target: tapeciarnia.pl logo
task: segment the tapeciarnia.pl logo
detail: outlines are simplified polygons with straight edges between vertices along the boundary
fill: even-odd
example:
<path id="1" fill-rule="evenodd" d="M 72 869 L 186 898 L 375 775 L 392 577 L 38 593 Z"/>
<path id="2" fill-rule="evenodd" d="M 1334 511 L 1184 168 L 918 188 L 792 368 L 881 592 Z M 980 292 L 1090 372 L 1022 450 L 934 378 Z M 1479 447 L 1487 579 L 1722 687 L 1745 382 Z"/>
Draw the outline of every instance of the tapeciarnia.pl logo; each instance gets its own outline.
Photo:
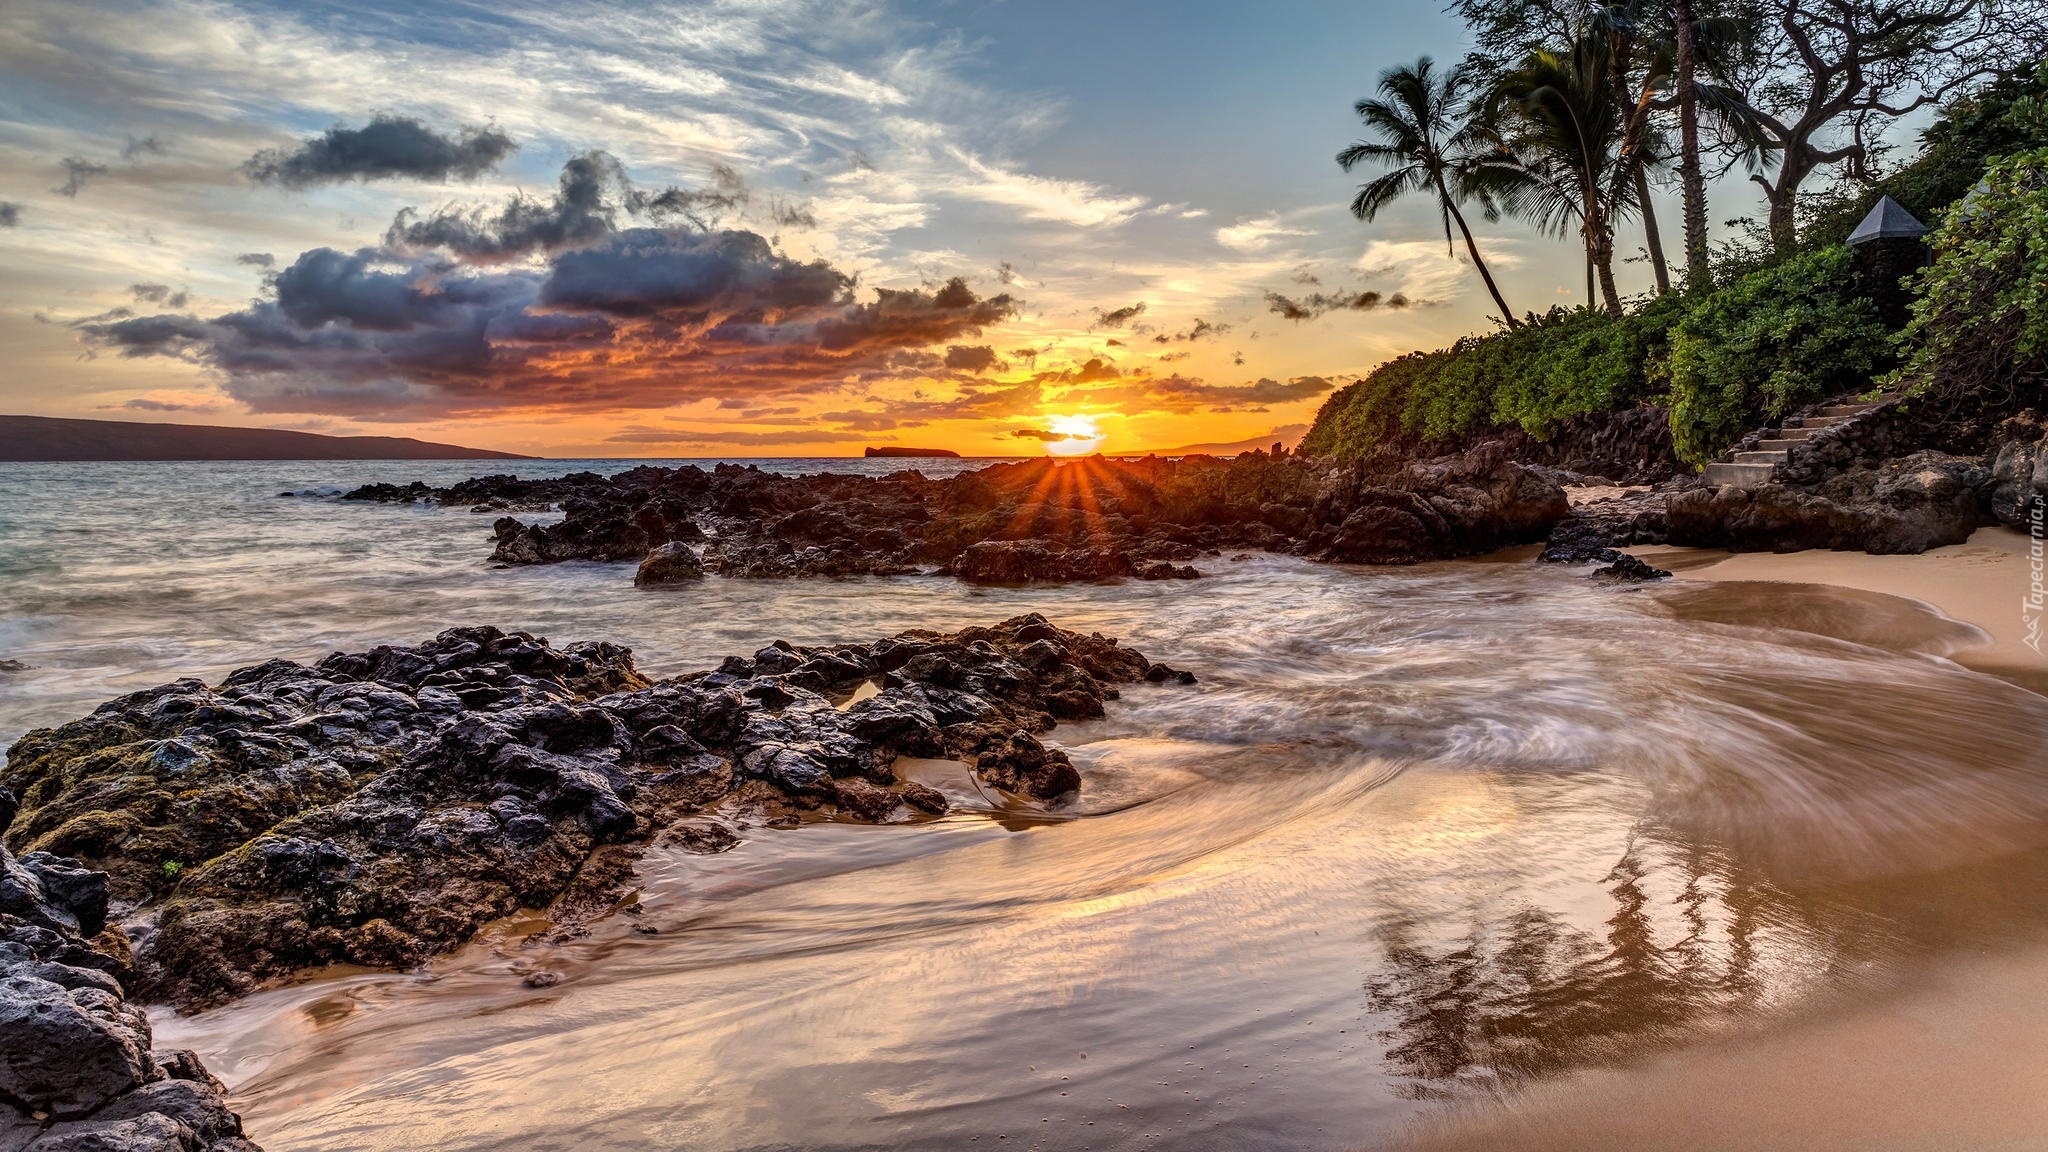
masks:
<path id="1" fill-rule="evenodd" d="M 2030 586 L 2028 595 L 2023 603 L 2024 643 L 2038 654 L 2042 654 L 2042 633 L 2044 608 L 2048 608 L 2048 587 L 2044 587 L 2044 571 L 2048 571 L 2048 546 L 2044 546 L 2044 521 L 2048 521 L 2048 514 L 2044 514 L 2044 498 L 2037 493 L 2029 497 L 2030 571 Z"/>

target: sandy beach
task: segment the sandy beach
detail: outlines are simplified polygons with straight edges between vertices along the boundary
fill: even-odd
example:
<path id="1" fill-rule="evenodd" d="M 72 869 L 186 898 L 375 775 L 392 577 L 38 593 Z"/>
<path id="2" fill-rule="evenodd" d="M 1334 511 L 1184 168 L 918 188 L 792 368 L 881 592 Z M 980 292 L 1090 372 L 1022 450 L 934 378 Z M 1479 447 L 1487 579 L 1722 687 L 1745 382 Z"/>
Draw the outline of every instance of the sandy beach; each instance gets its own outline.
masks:
<path id="1" fill-rule="evenodd" d="M 1878 555 L 1814 550 L 1787 554 L 1726 552 L 1721 550 L 1642 546 L 1629 551 L 1685 580 L 1759 580 L 1831 585 L 1911 598 L 1932 605 L 1951 618 L 1977 626 L 1988 635 L 1981 648 L 1964 648 L 1953 655 L 1958 662 L 2040 692 L 2048 688 L 2048 658 L 2028 644 L 2028 619 L 2022 608 L 2032 580 L 2029 537 L 2011 529 L 1996 526 L 1979 529 L 1966 543 L 1934 549 L 1919 555 Z"/>
<path id="2" fill-rule="evenodd" d="M 1711 1040 L 1628 1065 L 1593 1069 L 1543 1084 L 1495 1104 L 1466 1109 L 1419 1124 L 1409 1146 L 1415 1149 L 1626 1150 L 1633 1152 L 1720 1147 L 1766 1150 L 1859 1149 L 2041 1149 L 2048 1113 L 2048 944 L 2024 942 L 1936 965 L 1888 996 L 1848 994 L 1827 998 L 1799 1021 Z M 1957 663 L 2037 691 L 2048 685 L 2048 660 L 2029 646 L 2022 603 L 2031 579 L 2028 537 L 2007 528 L 1985 528 L 1963 543 L 1908 557 L 1813 551 L 1781 555 L 1655 546 L 1630 550 L 1686 581 L 1764 581 L 1829 585 L 1916 599 L 1983 631 L 1983 641 L 1949 653 Z M 2026 874 L 2037 848 L 2018 854 L 2013 873 Z"/>

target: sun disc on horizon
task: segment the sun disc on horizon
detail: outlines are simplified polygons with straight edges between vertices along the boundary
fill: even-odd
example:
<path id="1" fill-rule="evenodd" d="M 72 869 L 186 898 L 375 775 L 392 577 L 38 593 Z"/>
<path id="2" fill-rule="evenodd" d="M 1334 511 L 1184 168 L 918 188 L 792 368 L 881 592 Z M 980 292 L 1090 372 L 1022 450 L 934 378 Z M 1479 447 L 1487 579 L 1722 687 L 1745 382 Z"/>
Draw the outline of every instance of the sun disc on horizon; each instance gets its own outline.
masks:
<path id="1" fill-rule="evenodd" d="M 1050 431 L 1064 435 L 1067 439 L 1047 441 L 1045 449 L 1049 454 L 1059 456 L 1076 456 L 1089 455 L 1097 452 L 1106 436 L 1095 417 L 1086 415 L 1056 415 L 1048 418 L 1047 426 Z"/>

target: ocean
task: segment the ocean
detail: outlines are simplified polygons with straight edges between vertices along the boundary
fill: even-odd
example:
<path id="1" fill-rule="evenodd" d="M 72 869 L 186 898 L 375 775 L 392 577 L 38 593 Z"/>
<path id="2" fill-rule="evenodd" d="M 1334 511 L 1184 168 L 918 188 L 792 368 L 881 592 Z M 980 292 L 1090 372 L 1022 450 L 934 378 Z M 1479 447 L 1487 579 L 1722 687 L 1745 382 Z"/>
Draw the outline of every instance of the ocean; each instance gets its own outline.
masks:
<path id="1" fill-rule="evenodd" d="M 1718 1038 L 1784 1029 L 1842 999 L 1887 996 L 1954 962 L 2041 938 L 2046 857 L 2048 700 L 1946 659 L 1979 635 L 1917 602 L 1810 585 L 1685 582 L 1626 589 L 1514 555 L 1390 570 L 1269 556 L 1204 559 L 1202 581 L 979 589 L 945 578 L 697 582 L 639 590 L 626 563 L 493 569 L 489 513 L 339 501 L 355 484 L 626 468 L 646 461 L 0 465 L 0 726 L 5 737 L 82 715 L 112 695 L 281 657 L 307 660 L 475 623 L 629 645 L 646 672 L 678 674 L 769 643 L 871 640 L 910 627 L 953 629 L 1038 610 L 1063 627 L 1108 633 L 1201 678 L 1194 688 L 1133 686 L 1105 719 L 1055 730 L 1088 780 L 1075 806 L 1039 816 L 992 802 L 915 825 L 754 828 L 722 856 L 652 848 L 641 864 L 648 934 L 613 925 L 566 944 L 538 944 L 533 918 L 513 919 L 419 973 L 332 972 L 191 1018 L 158 1014 L 159 1043 L 194 1046 L 234 1088 L 253 1135 L 270 1150 L 944 1148 L 1007 1138 L 1021 1148 L 1344 1149 L 1379 1145 L 1431 1115 Z M 896 471 L 904 461 L 774 461 L 763 468 Z M 537 964 L 563 977 L 543 990 L 518 979 Z M 930 475 L 978 463 L 914 461 Z"/>

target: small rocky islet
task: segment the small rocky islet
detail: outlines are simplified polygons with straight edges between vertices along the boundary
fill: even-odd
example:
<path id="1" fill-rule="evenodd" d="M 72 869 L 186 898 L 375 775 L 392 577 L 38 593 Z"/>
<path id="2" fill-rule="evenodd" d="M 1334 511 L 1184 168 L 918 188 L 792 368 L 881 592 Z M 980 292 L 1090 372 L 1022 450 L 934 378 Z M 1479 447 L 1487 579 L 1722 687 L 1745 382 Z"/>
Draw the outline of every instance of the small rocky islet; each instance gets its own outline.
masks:
<path id="1" fill-rule="evenodd" d="M 944 814 L 945 794 L 894 772 L 898 757 L 953 758 L 1016 801 L 1053 807 L 1084 784 L 1070 758 L 1040 738 L 1062 721 L 1100 717 L 1124 685 L 1186 686 L 1196 679 L 1101 635 L 1073 633 L 1032 614 L 950 634 L 915 630 L 873 642 L 807 647 L 778 642 L 712 670 L 650 681 L 617 644 L 550 642 L 489 627 L 453 628 L 420 645 L 335 654 L 311 665 L 278 659 L 234 672 L 213 686 L 191 678 L 121 697 L 74 722 L 22 736 L 0 774 L 11 854 L 0 858 L 0 1027 L 11 1040 L 0 1065 L 0 1118 L 11 1149 L 248 1149 L 217 1085 L 188 1053 L 151 1053 L 143 1001 L 202 1010 L 333 962 L 405 970 L 462 944 L 486 923 L 524 908 L 544 910 L 559 934 L 632 906 L 634 859 L 657 839 L 688 851 L 718 851 L 738 841 L 735 829 L 833 819 L 882 824 Z"/>

